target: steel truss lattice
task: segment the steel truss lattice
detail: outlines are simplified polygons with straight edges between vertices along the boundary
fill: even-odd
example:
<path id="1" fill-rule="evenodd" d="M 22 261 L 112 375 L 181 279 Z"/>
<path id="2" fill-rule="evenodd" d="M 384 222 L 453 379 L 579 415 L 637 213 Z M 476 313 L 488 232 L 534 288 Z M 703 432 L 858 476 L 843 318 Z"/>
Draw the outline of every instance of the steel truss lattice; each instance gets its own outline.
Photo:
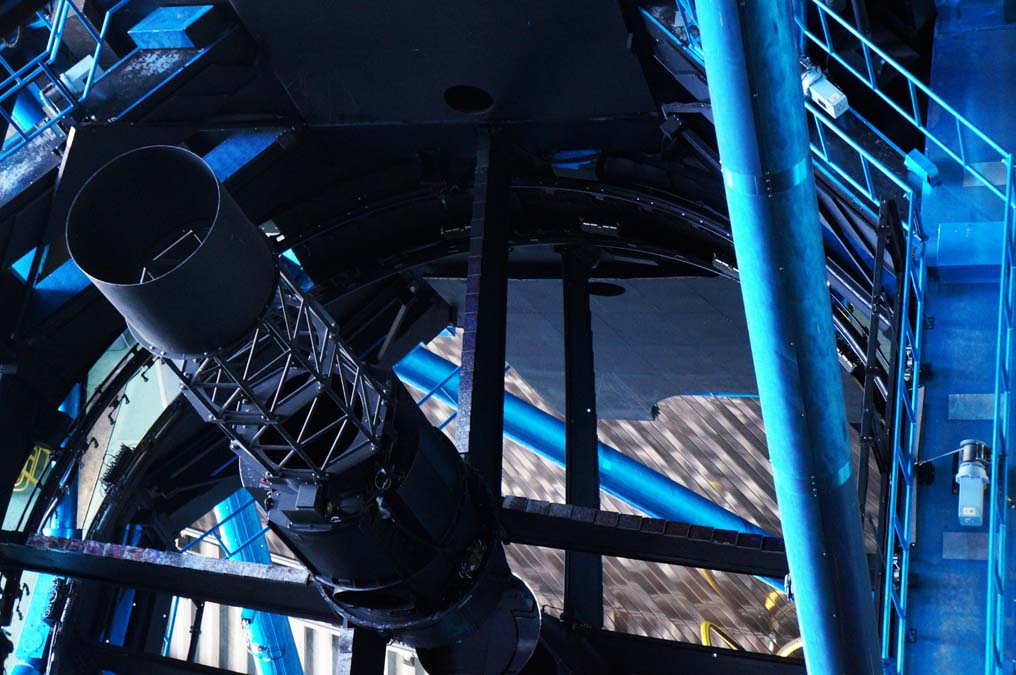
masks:
<path id="1" fill-rule="evenodd" d="M 349 350 L 338 337 L 336 322 L 318 302 L 306 295 L 285 272 L 281 272 L 273 300 L 246 340 L 231 349 L 181 360 L 163 359 L 179 378 L 184 395 L 206 421 L 216 423 L 230 439 L 232 448 L 257 462 L 271 475 L 310 470 L 317 478 L 359 463 L 381 449 L 385 415 L 391 397 L 391 383 L 379 381 Z"/>

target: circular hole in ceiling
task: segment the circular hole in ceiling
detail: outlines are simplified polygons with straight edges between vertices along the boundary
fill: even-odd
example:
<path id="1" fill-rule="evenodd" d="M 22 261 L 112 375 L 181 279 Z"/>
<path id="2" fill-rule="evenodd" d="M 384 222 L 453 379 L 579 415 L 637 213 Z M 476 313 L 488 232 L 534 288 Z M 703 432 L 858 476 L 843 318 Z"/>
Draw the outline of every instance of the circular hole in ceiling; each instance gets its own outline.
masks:
<path id="1" fill-rule="evenodd" d="M 623 294 L 627 291 L 623 286 L 616 284 L 604 282 L 590 282 L 588 285 L 589 294 L 594 296 L 615 297 Z"/>
<path id="2" fill-rule="evenodd" d="M 488 92 L 481 88 L 469 85 L 455 85 L 445 90 L 444 97 L 446 104 L 455 111 L 463 113 L 476 114 L 485 112 L 493 106 L 495 100 Z"/>

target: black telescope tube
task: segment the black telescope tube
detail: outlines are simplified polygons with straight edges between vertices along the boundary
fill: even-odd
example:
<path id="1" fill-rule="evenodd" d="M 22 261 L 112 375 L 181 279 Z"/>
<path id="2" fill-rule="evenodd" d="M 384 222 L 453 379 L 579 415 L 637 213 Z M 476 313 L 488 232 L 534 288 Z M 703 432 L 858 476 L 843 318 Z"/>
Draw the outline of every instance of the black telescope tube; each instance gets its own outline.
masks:
<path id="1" fill-rule="evenodd" d="M 70 255 L 98 289 L 122 313 L 135 336 L 156 354 L 179 357 L 214 353 L 230 347 L 252 331 L 274 295 L 277 285 L 277 262 L 268 239 L 245 216 L 204 161 L 186 149 L 173 146 L 149 146 L 122 154 L 98 170 L 80 189 L 69 211 L 66 236 Z"/>

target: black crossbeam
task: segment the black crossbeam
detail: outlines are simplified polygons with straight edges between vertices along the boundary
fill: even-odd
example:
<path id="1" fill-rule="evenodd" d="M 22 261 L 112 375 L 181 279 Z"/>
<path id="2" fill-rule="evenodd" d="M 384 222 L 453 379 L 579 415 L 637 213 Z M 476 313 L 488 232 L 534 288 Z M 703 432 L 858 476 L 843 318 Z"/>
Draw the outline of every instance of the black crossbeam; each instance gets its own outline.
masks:
<path id="1" fill-rule="evenodd" d="M 593 509 L 515 497 L 505 497 L 500 514 L 500 521 L 509 542 L 679 565 L 684 566 L 778 578 L 784 577 L 788 572 L 785 550 L 781 539 Z"/>
<path id="2" fill-rule="evenodd" d="M 327 607 L 306 570 L 280 566 L 264 565 L 91 541 L 0 531 L 0 569 L 21 569 L 100 582 L 205 601 L 333 623 L 339 620 Z"/>
<path id="3" fill-rule="evenodd" d="M 148 653 L 132 651 L 114 645 L 90 643 L 80 640 L 73 645 L 74 665 L 63 664 L 61 672 L 70 675 L 89 672 L 142 673 L 146 675 L 239 675 L 233 671 Z"/>
<path id="4" fill-rule="evenodd" d="M 610 673 L 614 674 L 629 673 L 643 675 L 670 675 L 674 673 L 693 673 L 697 675 L 728 675 L 734 673 L 750 673 L 754 675 L 805 675 L 806 671 L 804 661 L 800 659 L 670 641 L 601 630 L 578 630 L 578 634 L 584 637 L 597 648 Z"/>

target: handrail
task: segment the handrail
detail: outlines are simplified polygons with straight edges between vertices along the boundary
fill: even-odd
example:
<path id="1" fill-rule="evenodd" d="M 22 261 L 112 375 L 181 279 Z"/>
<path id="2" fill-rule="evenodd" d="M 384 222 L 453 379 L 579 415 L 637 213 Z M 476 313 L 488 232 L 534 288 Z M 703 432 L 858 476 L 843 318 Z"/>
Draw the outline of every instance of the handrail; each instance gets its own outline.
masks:
<path id="1" fill-rule="evenodd" d="M 884 101 L 969 175 L 1002 201 L 1004 230 L 1000 275 L 998 329 L 996 353 L 992 472 L 989 497 L 989 527 L 985 656 L 985 675 L 1001 675 L 1005 670 L 1006 540 L 1008 521 L 1008 448 L 1012 441 L 1013 412 L 1012 407 L 1016 317 L 1016 289 L 1014 259 L 1016 251 L 1013 156 L 896 61 L 819 0 L 811 0 L 817 10 L 822 32 L 821 37 L 801 26 L 806 36 Z M 890 541 L 900 544 L 900 591 L 895 597 L 892 593 L 892 545 L 887 548 L 887 587 L 883 627 L 883 657 L 888 660 L 894 655 L 897 673 L 903 674 L 906 637 L 906 594 L 909 571 L 908 539 L 913 471 L 913 447 L 893 459 L 893 481 L 902 475 L 906 484 L 903 525 L 896 519 L 897 491 L 894 485 L 889 516 L 894 521 L 889 530 Z M 955 147 L 932 131 L 921 118 L 918 91 L 952 119 L 955 130 Z M 879 87 L 873 63 L 873 55 L 907 81 L 909 110 Z M 990 160 L 1003 162 L 1006 177 L 1001 189 L 970 161 L 971 150 L 968 146 L 971 135 L 982 143 L 981 152 L 988 151 Z M 857 41 L 864 59 L 865 72 L 861 72 L 836 50 L 830 30 L 830 18 Z M 921 289 L 913 342 L 918 349 L 913 356 L 913 391 L 916 395 L 920 367 L 919 349 L 923 324 L 923 293 Z M 915 423 L 911 416 L 916 409 L 916 399 L 906 408 L 896 408 L 898 428 L 905 412 L 910 425 Z M 897 611 L 895 655 L 890 654 L 890 613 Z M 908 246 L 908 267 L 912 256 Z M 907 464 L 897 466 L 901 458 Z"/>
<path id="2" fill-rule="evenodd" d="M 901 172 L 895 171 L 854 140 L 849 134 L 812 104 L 806 100 L 806 112 L 813 121 L 819 142 L 810 144 L 812 152 L 822 170 L 848 192 L 855 191 L 855 197 L 866 207 L 877 209 L 880 199 L 875 191 L 870 171 L 873 167 L 901 190 L 904 198 L 909 200 L 913 197 L 911 189 L 900 176 Z M 677 9 L 686 29 L 687 39 L 683 40 L 649 11 L 645 8 L 640 8 L 641 14 L 672 42 L 696 60 L 701 66 L 704 62 L 700 44 L 695 36 L 696 20 L 693 3 L 689 0 L 675 0 Z M 830 131 L 838 140 L 855 154 L 864 180 L 864 185 L 845 168 L 832 159 L 825 132 Z M 905 152 L 883 137 L 891 149 L 898 155 L 901 169 L 904 164 Z M 854 116 L 868 128 L 878 133 L 874 126 L 855 112 Z M 909 220 L 904 225 L 908 230 L 911 224 Z"/>
<path id="3" fill-rule="evenodd" d="M 889 503 L 886 513 L 886 536 L 882 628 L 882 658 L 886 664 L 894 664 L 896 673 L 904 673 L 905 647 L 909 634 L 907 615 L 911 537 L 911 508 L 916 487 L 914 464 L 919 436 L 921 369 L 927 275 L 926 260 L 921 250 L 919 226 L 906 230 L 906 241 L 903 283 L 900 306 L 896 308 L 898 361 L 894 391 L 892 441 L 893 454 L 890 466 Z M 916 319 L 910 324 L 911 308 Z M 913 223 L 917 218 L 911 213 L 910 219 Z M 916 208 L 911 200 L 909 209 Z"/>
<path id="4" fill-rule="evenodd" d="M 1009 154 L 1006 159 L 1006 208 L 1004 214 L 995 377 L 995 399 L 989 503 L 988 590 L 986 624 L 985 669 L 986 675 L 999 675 L 1010 672 L 1005 663 L 1005 614 L 1007 589 L 1006 576 L 1006 540 L 1009 507 L 1008 482 L 1008 449 L 1012 442 L 1013 424 L 1012 398 L 1014 379 L 1014 329 L 1016 325 L 1016 282 L 1013 277 L 1016 272 L 1016 216 L 1013 205 L 1013 157 Z"/>
<path id="5" fill-rule="evenodd" d="M 811 143 L 811 149 L 814 155 L 822 160 L 852 187 L 874 205 L 878 205 L 880 201 L 873 182 L 870 169 L 873 167 L 900 189 L 908 201 L 913 197 L 913 190 L 909 185 L 885 164 L 864 148 L 809 101 L 805 101 L 805 109 L 815 122 L 819 144 Z M 826 129 L 830 131 L 858 155 L 865 182 L 864 186 L 831 159 L 825 133 Z M 909 229 L 909 223 L 904 223 L 905 228 Z"/>
<path id="6" fill-rule="evenodd" d="M 863 83 L 949 157 L 1001 200 L 1005 200 L 1005 192 L 1000 189 L 968 160 L 969 153 L 964 138 L 964 131 L 972 134 L 997 156 L 991 158 L 1003 162 L 1008 154 L 1003 148 L 964 116 L 957 111 L 888 54 L 877 46 L 820 0 L 811 0 L 817 10 L 822 30 L 822 36 L 817 35 L 804 26 L 800 26 L 807 38 Z M 918 92 L 922 93 L 932 102 L 953 118 L 956 131 L 957 149 L 953 149 L 947 142 L 933 133 L 921 119 Z M 872 55 L 879 57 L 881 63 L 891 68 L 900 76 L 906 80 L 909 97 L 909 110 L 895 100 L 879 86 Z M 830 17 L 837 26 L 852 36 L 860 46 L 865 64 L 865 73 L 859 70 L 836 49 L 830 30 Z"/>
<path id="7" fill-rule="evenodd" d="M 42 87 L 52 86 L 59 95 L 47 97 L 48 110 L 41 103 L 42 119 L 29 128 L 22 128 L 13 115 L 0 106 L 0 115 L 19 137 L 7 147 L 2 148 L 4 138 L 0 138 L 0 162 L 34 139 L 58 124 L 79 107 L 89 94 L 95 82 L 103 76 L 96 74 L 100 57 L 108 32 L 112 16 L 133 0 L 121 0 L 106 10 L 100 30 L 96 30 L 72 0 L 57 0 L 53 11 L 52 20 L 41 10 L 35 15 L 50 31 L 46 47 L 38 54 L 15 70 L 0 53 L 0 65 L 8 74 L 0 83 L 0 101 L 18 97 L 30 88 L 37 88 L 41 77 L 45 81 Z M 84 30 L 96 43 L 90 66 L 80 93 L 76 95 L 61 79 L 62 73 L 54 72 L 53 67 L 57 60 L 68 18 L 74 15 Z M 34 96 L 43 96 L 38 92 L 33 92 Z"/>

